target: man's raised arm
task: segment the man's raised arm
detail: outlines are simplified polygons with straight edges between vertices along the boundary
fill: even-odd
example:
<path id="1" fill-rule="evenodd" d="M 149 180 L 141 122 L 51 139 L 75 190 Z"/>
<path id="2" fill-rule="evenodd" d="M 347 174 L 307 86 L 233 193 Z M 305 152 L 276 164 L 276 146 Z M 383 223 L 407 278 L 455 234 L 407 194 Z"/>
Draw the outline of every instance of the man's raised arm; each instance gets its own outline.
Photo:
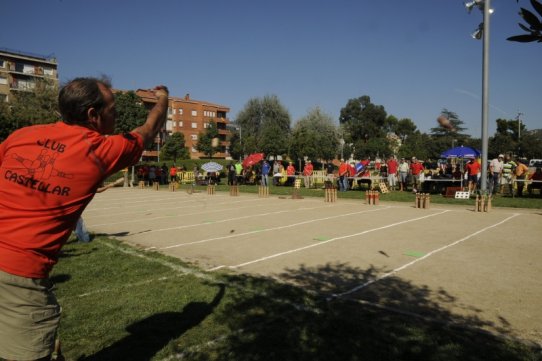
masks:
<path id="1" fill-rule="evenodd" d="M 153 141 L 156 135 L 163 126 L 167 118 L 168 100 L 169 91 L 166 86 L 157 86 L 153 90 L 158 99 L 157 102 L 150 112 L 145 123 L 141 126 L 132 130 L 138 133 L 142 136 L 144 144 L 148 144 Z"/>

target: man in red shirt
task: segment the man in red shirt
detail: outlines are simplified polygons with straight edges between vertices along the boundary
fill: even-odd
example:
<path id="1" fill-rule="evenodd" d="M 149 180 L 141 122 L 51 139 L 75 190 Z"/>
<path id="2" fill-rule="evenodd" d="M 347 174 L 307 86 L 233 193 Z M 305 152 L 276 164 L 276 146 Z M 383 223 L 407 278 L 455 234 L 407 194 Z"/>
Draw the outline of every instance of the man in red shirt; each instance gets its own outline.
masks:
<path id="1" fill-rule="evenodd" d="M 303 170 L 304 183 L 306 188 L 310 188 L 311 186 L 311 182 L 313 171 L 313 166 L 311 161 L 309 160 L 307 160 Z"/>
<path id="2" fill-rule="evenodd" d="M 390 190 L 395 190 L 397 183 L 398 167 L 398 163 L 394 156 L 390 156 L 387 162 L 386 162 L 388 174 L 387 179 L 388 177 L 388 185 L 390 188 Z"/>
<path id="3" fill-rule="evenodd" d="M 92 199 L 100 184 L 109 176 L 139 161 L 145 143 L 151 142 L 166 120 L 168 101 L 168 89 L 162 86 L 154 88 L 157 102 L 143 125 L 126 134 L 105 136 L 114 132 L 116 116 L 114 96 L 108 81 L 91 78 L 77 78 L 66 84 L 59 92 L 59 108 L 62 118 L 60 122 L 23 128 L 12 133 L 0 146 L 0 358 L 15 360 L 31 360 L 47 358 L 52 354 L 61 310 L 51 289 L 53 285 L 48 278 L 49 273 L 58 259 L 58 253 L 69 237 L 84 209 Z"/>
<path id="4" fill-rule="evenodd" d="M 420 175 L 424 169 L 423 165 L 418 161 L 416 157 L 412 157 L 412 161 L 410 167 L 410 172 L 412 177 L 413 191 L 415 193 L 419 190 L 421 185 L 420 182 Z"/>
<path id="5" fill-rule="evenodd" d="M 349 168 L 348 164 L 344 162 L 344 159 L 341 159 L 339 167 L 339 191 L 347 191 L 348 189 L 348 178 Z"/>
<path id="6" fill-rule="evenodd" d="M 289 162 L 289 164 L 287 168 L 286 169 L 288 184 L 288 185 L 293 186 L 295 181 L 295 174 L 296 170 L 294 164 L 293 166 L 293 162 Z"/>
<path id="7" fill-rule="evenodd" d="M 480 163 L 473 158 L 471 158 L 467 164 L 465 166 L 465 171 L 467 172 L 468 176 L 468 188 L 470 193 L 474 192 L 476 189 L 480 171 L 481 173 L 481 168 Z"/>

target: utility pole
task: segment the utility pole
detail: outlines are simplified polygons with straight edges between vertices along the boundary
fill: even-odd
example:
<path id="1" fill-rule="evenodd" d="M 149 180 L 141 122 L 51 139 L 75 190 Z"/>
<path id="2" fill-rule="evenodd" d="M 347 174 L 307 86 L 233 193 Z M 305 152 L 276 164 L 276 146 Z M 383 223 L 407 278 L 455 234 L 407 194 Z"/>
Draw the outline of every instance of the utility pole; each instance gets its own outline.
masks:
<path id="1" fill-rule="evenodd" d="M 524 114 L 518 111 L 516 118 L 516 119 L 518 123 L 518 157 L 521 156 L 521 120 L 521 116 Z"/>

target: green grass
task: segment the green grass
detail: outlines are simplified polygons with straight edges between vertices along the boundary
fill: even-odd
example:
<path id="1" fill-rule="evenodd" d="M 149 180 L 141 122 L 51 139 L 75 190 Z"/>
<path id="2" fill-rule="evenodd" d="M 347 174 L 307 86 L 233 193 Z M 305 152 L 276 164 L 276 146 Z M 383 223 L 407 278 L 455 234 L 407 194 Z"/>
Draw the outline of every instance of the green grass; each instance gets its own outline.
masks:
<path id="1" fill-rule="evenodd" d="M 353 360 L 504 360 L 542 360 L 540 351 L 518 342 L 473 330 L 490 324 L 479 319 L 453 314 L 430 300 L 426 290 L 421 290 L 408 281 L 395 277 L 383 288 L 375 288 L 370 298 L 379 304 L 392 305 L 396 295 L 409 294 L 409 303 L 416 306 L 421 314 L 452 323 L 436 322 L 391 311 L 351 300 L 327 300 L 326 295 L 337 286 L 338 280 L 362 283 L 383 270 L 353 268 L 343 264 L 330 264 L 317 268 L 304 268 L 285 271 L 281 278 L 296 283 L 298 287 L 268 279 L 238 274 L 208 274 L 174 259 L 152 252 L 141 251 L 104 237 L 97 237 L 89 244 L 68 243 L 52 275 L 57 287 L 56 293 L 64 310 L 60 333 L 64 352 L 68 360 L 228 360 Z M 309 293 L 308 289 L 320 289 L 322 294 Z M 450 302 L 455 298 L 442 296 Z"/>

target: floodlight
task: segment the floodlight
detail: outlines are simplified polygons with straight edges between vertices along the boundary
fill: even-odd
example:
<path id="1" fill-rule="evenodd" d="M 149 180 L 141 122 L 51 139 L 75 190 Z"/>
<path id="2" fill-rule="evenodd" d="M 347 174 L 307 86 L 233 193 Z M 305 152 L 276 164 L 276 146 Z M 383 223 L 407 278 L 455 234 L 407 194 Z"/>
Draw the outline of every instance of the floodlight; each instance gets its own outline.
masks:
<path id="1" fill-rule="evenodd" d="M 483 23 L 480 23 L 479 27 L 471 34 L 472 38 L 478 40 L 482 39 L 483 35 Z"/>

